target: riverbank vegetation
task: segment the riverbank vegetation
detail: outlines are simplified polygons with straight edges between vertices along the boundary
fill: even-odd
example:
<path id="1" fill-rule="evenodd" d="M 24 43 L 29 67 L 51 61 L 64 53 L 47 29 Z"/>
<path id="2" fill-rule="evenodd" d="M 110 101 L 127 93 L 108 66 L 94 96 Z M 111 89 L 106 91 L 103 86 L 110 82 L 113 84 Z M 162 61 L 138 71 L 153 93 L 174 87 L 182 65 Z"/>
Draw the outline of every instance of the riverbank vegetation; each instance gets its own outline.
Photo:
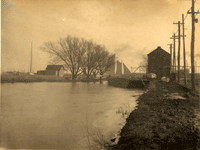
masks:
<path id="1" fill-rule="evenodd" d="M 94 82 L 101 81 L 99 80 L 101 79 L 88 78 L 90 79 L 84 78 L 73 80 L 69 79 L 69 78 L 53 76 L 49 75 L 33 75 L 23 74 L 17 75 L 10 73 L 2 73 L 1 76 L 1 83 L 8 83 L 23 82 L 27 83 L 32 82 Z M 101 80 L 102 82 L 104 79 Z"/>
<path id="2" fill-rule="evenodd" d="M 65 82 L 70 81 L 64 78 L 54 76 L 40 75 L 30 75 L 26 74 L 16 75 L 9 73 L 2 73 L 1 76 L 1 83 L 7 83 L 22 82 Z"/>
<path id="3" fill-rule="evenodd" d="M 115 149 L 136 149 L 140 150 L 143 149 L 148 150 L 152 149 L 169 150 L 177 149 L 184 150 L 182 149 L 192 150 L 200 148 L 200 130 L 196 125 L 195 120 L 198 120 L 195 114 L 195 110 L 199 109 L 199 96 L 190 93 L 189 91 L 181 89 L 177 83 L 173 82 L 169 83 L 159 82 L 155 82 L 149 87 L 149 91 L 145 93 L 137 100 L 138 104 L 137 108 L 130 115 L 127 119 L 125 125 L 122 129 L 120 135 L 119 142 L 115 145 L 110 148 Z"/>

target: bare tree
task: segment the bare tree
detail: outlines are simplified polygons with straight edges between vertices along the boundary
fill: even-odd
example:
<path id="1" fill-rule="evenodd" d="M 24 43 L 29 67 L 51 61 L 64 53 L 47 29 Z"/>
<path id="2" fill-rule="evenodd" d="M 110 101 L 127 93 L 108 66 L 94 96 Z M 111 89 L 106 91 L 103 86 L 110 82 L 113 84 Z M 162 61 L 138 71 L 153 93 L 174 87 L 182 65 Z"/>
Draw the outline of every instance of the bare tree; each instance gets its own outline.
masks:
<path id="1" fill-rule="evenodd" d="M 141 58 L 140 67 L 145 71 L 146 71 L 147 74 L 148 70 L 148 59 L 147 55 L 142 55 Z"/>
<path id="2" fill-rule="evenodd" d="M 67 36 L 66 38 L 62 38 L 57 42 L 48 42 L 43 45 L 40 49 L 51 54 L 53 56 L 54 62 L 63 64 L 66 67 L 71 71 L 72 75 L 72 79 L 74 79 L 82 72 L 81 67 L 83 55 L 85 54 L 86 50 L 86 49 L 84 46 L 86 42 L 85 40 L 81 40 L 75 37 Z"/>
<path id="3" fill-rule="evenodd" d="M 104 46 L 94 44 L 91 40 L 90 42 L 87 42 L 85 47 L 87 47 L 86 49 L 86 53 L 84 55 L 82 68 L 83 74 L 85 74 L 87 77 L 88 78 L 93 74 L 94 76 L 99 73 L 101 75 L 103 75 L 114 63 L 114 61 L 111 57 L 109 53 L 105 48 Z"/>
<path id="4" fill-rule="evenodd" d="M 114 57 L 115 59 L 114 55 L 109 54 L 109 52 L 104 49 L 101 51 L 99 62 L 97 64 L 97 69 L 99 74 L 102 75 L 106 72 L 109 71 L 110 68 L 114 65 L 115 65 L 115 61 Z"/>
<path id="5" fill-rule="evenodd" d="M 93 73 L 95 72 L 97 67 L 97 63 L 99 59 L 99 54 L 97 46 L 98 48 L 98 46 L 91 41 L 87 42 L 86 42 L 84 46 L 86 50 L 86 52 L 83 57 L 82 66 L 81 65 L 83 74 L 85 74 L 88 79 L 92 74 Z"/>

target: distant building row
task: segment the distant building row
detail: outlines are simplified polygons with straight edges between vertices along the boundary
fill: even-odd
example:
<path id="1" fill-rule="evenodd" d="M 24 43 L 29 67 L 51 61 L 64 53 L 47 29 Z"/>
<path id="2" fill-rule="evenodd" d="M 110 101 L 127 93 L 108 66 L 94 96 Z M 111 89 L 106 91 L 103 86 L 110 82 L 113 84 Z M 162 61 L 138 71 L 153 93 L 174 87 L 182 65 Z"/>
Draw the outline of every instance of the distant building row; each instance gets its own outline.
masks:
<path id="1" fill-rule="evenodd" d="M 163 77 L 169 77 L 171 72 L 171 54 L 170 54 L 164 50 L 159 46 L 154 50 L 147 55 L 148 56 L 148 60 L 147 73 L 152 73 L 156 74 L 158 79 L 160 79 Z M 109 70 L 103 75 L 108 76 L 119 76 L 117 77 L 126 76 L 130 76 L 131 74 L 131 73 L 124 63 L 117 61 L 115 55 L 113 55 L 112 58 L 113 62 L 113 66 L 111 66 Z M 62 77 L 66 74 L 67 70 L 66 71 L 63 65 L 48 65 L 45 70 L 36 71 L 38 75 L 52 75 Z M 184 73 L 183 70 L 180 70 L 180 73 L 181 77 Z M 189 75 L 189 71 L 187 68 L 186 73 L 188 75 Z M 69 71 L 68 74 L 71 74 Z"/>
<path id="2" fill-rule="evenodd" d="M 113 67 L 112 65 L 104 75 L 107 76 L 127 76 L 131 75 L 131 73 L 124 63 L 122 63 L 117 60 L 116 59 L 115 55 L 112 56 L 113 63 Z M 46 70 L 41 70 L 37 71 L 37 74 L 40 75 L 52 75 L 62 77 L 66 75 L 67 74 L 71 74 L 70 72 L 65 69 L 63 65 L 48 65 L 46 68 Z"/>

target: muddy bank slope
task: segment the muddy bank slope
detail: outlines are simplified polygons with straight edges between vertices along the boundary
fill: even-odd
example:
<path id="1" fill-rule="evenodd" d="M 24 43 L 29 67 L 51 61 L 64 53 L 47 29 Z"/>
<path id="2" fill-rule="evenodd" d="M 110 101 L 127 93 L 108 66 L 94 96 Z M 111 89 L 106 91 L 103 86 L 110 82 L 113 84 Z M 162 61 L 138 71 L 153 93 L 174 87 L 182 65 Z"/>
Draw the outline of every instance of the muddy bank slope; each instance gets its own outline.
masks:
<path id="1" fill-rule="evenodd" d="M 198 125 L 198 120 L 195 113 L 195 110 L 198 110 L 199 103 L 199 99 L 198 95 L 191 94 L 190 92 L 182 88 L 175 82 L 167 83 L 155 81 L 156 82 L 152 82 L 149 88 L 149 91 L 145 93 L 137 100 L 138 104 L 137 108 L 130 115 L 127 119 L 124 127 L 122 128 L 118 144 L 113 146 L 112 149 L 139 149 L 137 150 L 143 149 L 147 150 L 151 149 L 170 150 L 177 149 L 175 150 L 192 149 L 190 150 L 200 149 L 200 131 Z"/>

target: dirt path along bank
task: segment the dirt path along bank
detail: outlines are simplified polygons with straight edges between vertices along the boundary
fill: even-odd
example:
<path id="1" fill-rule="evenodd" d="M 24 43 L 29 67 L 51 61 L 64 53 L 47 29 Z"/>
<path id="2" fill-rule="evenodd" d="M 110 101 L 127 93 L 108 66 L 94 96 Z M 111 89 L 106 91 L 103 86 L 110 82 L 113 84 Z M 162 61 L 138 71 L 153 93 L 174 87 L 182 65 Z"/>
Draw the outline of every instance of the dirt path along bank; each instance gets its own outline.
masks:
<path id="1" fill-rule="evenodd" d="M 137 100 L 138 104 L 137 108 L 133 111 L 127 119 L 124 127 L 122 128 L 118 144 L 113 146 L 112 149 L 119 149 L 128 150 L 132 149 L 139 150 L 156 150 L 185 150 L 183 149 L 192 150 L 200 149 L 200 133 L 199 124 L 200 118 L 197 117 L 199 112 L 199 96 L 192 94 L 188 91 L 184 89 L 181 89 L 179 85 L 175 82 L 167 83 L 155 81 L 150 84 L 149 91 L 145 93 Z"/>

